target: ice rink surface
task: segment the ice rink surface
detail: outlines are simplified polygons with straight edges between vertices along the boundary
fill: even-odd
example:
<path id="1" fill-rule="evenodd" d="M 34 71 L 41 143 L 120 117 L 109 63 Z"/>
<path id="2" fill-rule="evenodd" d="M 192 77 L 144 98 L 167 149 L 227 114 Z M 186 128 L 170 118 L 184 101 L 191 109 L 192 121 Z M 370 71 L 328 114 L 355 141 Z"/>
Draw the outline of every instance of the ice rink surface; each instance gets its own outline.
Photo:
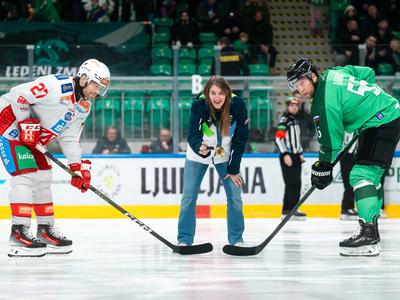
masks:
<path id="1" fill-rule="evenodd" d="M 0 299 L 188 299 L 192 300 L 203 299 L 211 300 L 231 299 L 400 299 L 400 220 L 381 220 L 380 225 L 383 251 L 379 257 L 341 257 L 338 253 L 338 242 L 354 232 L 356 222 L 331 219 L 310 219 L 304 222 L 289 222 L 260 254 L 250 257 L 235 257 L 224 254 L 221 249 L 226 242 L 226 221 L 222 219 L 198 219 L 196 243 L 211 242 L 214 246 L 213 252 L 201 255 L 183 256 L 171 252 L 168 248 L 129 219 L 114 219 L 92 220 L 71 219 L 57 221 L 57 227 L 74 241 L 74 252 L 68 255 L 50 255 L 40 258 L 9 258 L 7 254 L 10 225 L 8 220 L 0 220 Z M 251 246 L 262 242 L 279 223 L 279 219 L 246 219 L 245 244 Z M 143 219 L 144 223 L 172 242 L 176 239 L 177 219 Z"/>

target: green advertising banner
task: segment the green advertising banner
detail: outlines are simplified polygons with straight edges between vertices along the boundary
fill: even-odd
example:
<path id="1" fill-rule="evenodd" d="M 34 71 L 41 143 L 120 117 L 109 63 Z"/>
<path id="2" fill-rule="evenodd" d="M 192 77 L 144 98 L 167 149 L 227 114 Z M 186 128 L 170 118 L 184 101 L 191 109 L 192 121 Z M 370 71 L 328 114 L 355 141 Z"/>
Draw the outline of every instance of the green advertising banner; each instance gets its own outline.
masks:
<path id="1" fill-rule="evenodd" d="M 0 76 L 11 77 L 25 77 L 29 74 L 27 45 L 33 45 L 34 60 L 33 77 L 54 73 L 63 73 L 71 75 L 75 75 L 80 64 L 86 59 L 95 58 L 104 62 L 109 68 L 113 76 L 136 76 L 149 74 L 150 56 L 149 48 L 147 47 L 148 41 L 144 26 L 140 23 L 133 22 L 127 23 L 61 23 L 55 24 L 36 22 L 1 22 L 0 27 Z"/>

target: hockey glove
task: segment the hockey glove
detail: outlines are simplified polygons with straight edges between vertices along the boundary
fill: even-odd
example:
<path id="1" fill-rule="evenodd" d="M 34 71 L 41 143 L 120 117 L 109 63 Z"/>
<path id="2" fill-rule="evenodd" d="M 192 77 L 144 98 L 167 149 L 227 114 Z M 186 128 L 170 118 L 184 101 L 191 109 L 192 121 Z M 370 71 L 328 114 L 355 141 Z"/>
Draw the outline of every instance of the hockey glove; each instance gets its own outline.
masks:
<path id="1" fill-rule="evenodd" d="M 19 122 L 18 125 L 20 132 L 20 142 L 25 146 L 31 149 L 36 148 L 34 147 L 38 144 L 40 137 L 40 129 L 41 131 L 40 120 L 28 118 L 24 120 Z"/>
<path id="2" fill-rule="evenodd" d="M 333 181 L 333 177 L 332 173 L 333 169 L 333 165 L 330 163 L 317 161 L 312 165 L 311 176 L 311 183 L 319 189 L 322 190 L 328 186 Z"/>
<path id="3" fill-rule="evenodd" d="M 74 163 L 69 165 L 70 169 L 82 177 L 74 176 L 72 176 L 71 181 L 71 185 L 81 190 L 82 193 L 86 192 L 89 188 L 90 187 L 91 175 L 91 161 L 89 160 L 82 160 L 81 163 Z"/>

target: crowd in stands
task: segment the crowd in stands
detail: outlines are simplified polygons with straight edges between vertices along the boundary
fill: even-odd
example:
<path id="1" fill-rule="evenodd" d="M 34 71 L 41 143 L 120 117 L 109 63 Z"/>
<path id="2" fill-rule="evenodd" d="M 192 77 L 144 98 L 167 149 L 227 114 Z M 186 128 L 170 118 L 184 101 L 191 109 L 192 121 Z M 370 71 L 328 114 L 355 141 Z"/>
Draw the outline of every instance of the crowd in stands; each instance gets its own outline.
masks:
<path id="1" fill-rule="evenodd" d="M 400 1 L 396 0 L 384 1 L 363 1 L 353 0 L 346 8 L 341 16 L 339 17 L 335 40 L 334 50 L 345 57 L 344 64 L 359 64 L 368 66 L 372 68 L 380 75 L 391 75 L 396 72 L 400 72 L 400 37 L 399 33 L 400 29 Z M 359 45 L 363 45 L 365 50 L 365 60 L 360 52 Z"/>
<path id="2" fill-rule="evenodd" d="M 7 21 L 21 20 L 51 22 L 85 22 L 141 21 L 152 22 L 158 18 L 169 18 L 173 21 L 173 25 L 170 29 L 170 45 L 176 45 L 184 47 L 194 47 L 199 45 L 199 34 L 203 32 L 212 32 L 216 34 L 217 38 L 224 37 L 228 38 L 234 49 L 244 56 L 246 63 L 251 64 L 259 63 L 268 64 L 271 69 L 270 75 L 274 75 L 274 70 L 277 52 L 273 44 L 273 31 L 270 21 L 270 13 L 266 0 L 238 0 L 234 1 L 220 0 L 155 0 L 151 1 L 133 0 L 118 1 L 114 0 L 6 0 L 0 2 L 0 20 Z"/>

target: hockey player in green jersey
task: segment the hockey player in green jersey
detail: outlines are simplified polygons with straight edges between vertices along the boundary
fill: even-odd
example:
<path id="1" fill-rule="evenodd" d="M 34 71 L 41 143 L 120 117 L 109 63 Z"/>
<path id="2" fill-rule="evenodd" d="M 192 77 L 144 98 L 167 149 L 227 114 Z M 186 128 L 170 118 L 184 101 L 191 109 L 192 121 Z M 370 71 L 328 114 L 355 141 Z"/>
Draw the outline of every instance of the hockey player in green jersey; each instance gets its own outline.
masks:
<path id="1" fill-rule="evenodd" d="M 380 180 L 385 169 L 389 167 L 392 161 L 395 149 L 400 137 L 400 109 L 399 102 L 377 85 L 374 71 L 370 68 L 357 66 L 333 67 L 319 74 L 315 65 L 308 59 L 301 58 L 288 69 L 287 76 L 289 87 L 294 93 L 303 97 L 312 99 L 312 113 L 320 145 L 319 160 L 312 165 L 311 176 L 312 184 L 321 190 L 328 186 L 333 180 L 332 171 L 332 162 L 341 150 L 344 136 L 344 132 L 356 132 L 360 134 L 358 151 L 355 165 L 350 174 L 350 183 L 354 190 L 359 219 L 360 229 L 358 233 L 340 243 L 340 254 L 346 256 L 374 256 L 379 255 L 380 249 L 379 243 L 380 239 L 377 220 L 380 213 L 383 192 Z"/>

